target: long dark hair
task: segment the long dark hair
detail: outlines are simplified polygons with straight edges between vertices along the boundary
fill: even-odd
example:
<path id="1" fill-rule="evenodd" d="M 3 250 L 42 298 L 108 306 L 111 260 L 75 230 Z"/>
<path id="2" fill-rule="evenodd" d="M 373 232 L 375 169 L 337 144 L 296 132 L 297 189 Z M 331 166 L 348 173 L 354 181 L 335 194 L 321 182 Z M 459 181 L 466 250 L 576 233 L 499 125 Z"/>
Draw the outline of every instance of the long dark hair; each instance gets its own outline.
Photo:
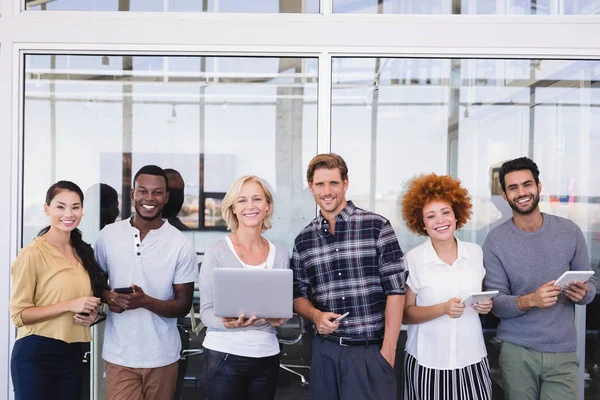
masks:
<path id="1" fill-rule="evenodd" d="M 70 236 L 71 245 L 74 249 L 76 254 L 90 278 L 91 284 L 93 290 L 94 296 L 101 298 L 103 290 L 108 290 L 107 275 L 100 267 L 95 258 L 93 248 L 82 239 L 82 234 L 80 230 L 76 228 L 71 231 Z M 79 186 L 72 182 L 68 181 L 58 181 L 49 188 L 46 194 L 45 204 L 49 206 L 54 197 L 59 193 L 63 191 L 68 191 L 76 193 L 80 198 L 81 204 L 83 208 L 84 197 L 83 193 Z M 47 226 L 38 233 L 38 236 L 42 236 L 50 230 L 50 226 Z"/>

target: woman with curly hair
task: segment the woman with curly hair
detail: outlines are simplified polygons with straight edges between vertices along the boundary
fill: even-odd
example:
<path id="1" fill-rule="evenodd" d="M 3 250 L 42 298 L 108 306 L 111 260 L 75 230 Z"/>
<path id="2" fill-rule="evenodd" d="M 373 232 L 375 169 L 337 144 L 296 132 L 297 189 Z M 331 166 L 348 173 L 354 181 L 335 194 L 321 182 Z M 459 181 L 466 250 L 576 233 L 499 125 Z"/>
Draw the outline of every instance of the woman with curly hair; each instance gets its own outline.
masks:
<path id="1" fill-rule="evenodd" d="M 403 199 L 403 218 L 408 228 L 416 234 L 429 237 L 426 241 L 409 252 L 406 257 L 408 274 L 403 322 L 408 325 L 408 337 L 405 356 L 404 400 L 449 399 L 479 400 L 491 399 L 491 382 L 486 351 L 479 314 L 486 314 L 493 308 L 491 300 L 465 307 L 462 300 L 472 293 L 481 291 L 485 274 L 481 247 L 474 243 L 460 241 L 455 236 L 455 231 L 463 226 L 470 218 L 472 205 L 468 192 L 453 177 L 430 174 L 413 178 Z"/>

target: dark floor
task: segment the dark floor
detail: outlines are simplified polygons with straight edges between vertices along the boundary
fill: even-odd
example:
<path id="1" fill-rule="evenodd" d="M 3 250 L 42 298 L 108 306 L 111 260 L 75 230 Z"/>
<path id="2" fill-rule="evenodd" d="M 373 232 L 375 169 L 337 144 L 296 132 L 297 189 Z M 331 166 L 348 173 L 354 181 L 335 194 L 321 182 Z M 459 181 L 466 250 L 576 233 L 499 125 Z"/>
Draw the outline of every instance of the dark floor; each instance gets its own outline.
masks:
<path id="1" fill-rule="evenodd" d="M 311 400 L 310 389 L 302 387 L 300 378 L 286 371 L 281 370 L 276 395 L 276 400 Z M 202 389 L 199 379 L 203 357 L 201 354 L 190 359 L 187 375 L 182 394 L 182 400 L 196 400 L 201 399 Z M 493 332 L 485 335 L 493 382 L 493 400 L 504 400 L 504 393 L 502 389 L 502 381 L 497 363 L 500 344 L 493 339 Z M 588 350 L 589 354 L 587 358 L 586 370 L 590 376 L 586 381 L 585 400 L 598 400 L 600 396 L 600 365 L 593 365 L 595 347 L 589 346 Z M 292 346 L 284 346 L 282 358 L 284 363 L 305 365 L 309 364 L 310 346 L 304 347 L 302 341 Z M 403 362 L 403 351 L 406 338 L 406 332 L 402 332 L 398 347 L 399 351 L 397 356 L 396 365 L 401 366 Z M 192 336 L 190 348 L 200 348 L 204 336 Z M 399 393 L 401 393 L 401 380 L 402 368 L 396 368 L 399 385 Z M 588 338 L 587 344 L 595 342 L 592 338 Z M 308 381 L 308 372 L 304 375 Z"/>
<path id="2" fill-rule="evenodd" d="M 275 400 L 307 400 L 311 399 L 310 392 L 310 388 L 303 387 L 300 378 L 286 371 L 281 370 Z M 182 393 L 182 400 L 196 400 L 201 398 L 202 391 L 201 382 L 198 377 L 200 376 L 203 357 L 201 354 L 190 359 L 186 376 L 186 381 Z M 292 346 L 284 346 L 282 350 L 282 359 L 285 364 L 305 365 L 309 365 L 310 350 L 309 346 L 304 347 L 302 341 Z M 403 363 L 403 351 L 406 340 L 406 332 L 402 332 L 398 346 L 401 351 L 398 351 L 396 365 L 400 367 Z M 500 400 L 504 398 L 503 392 L 500 386 L 494 382 L 493 393 L 493 399 Z M 200 348 L 204 336 L 192 336 L 190 348 Z M 402 387 L 402 368 L 396 368 L 398 387 L 398 393 L 401 393 Z M 492 370 L 494 380 L 499 379 L 499 373 L 497 368 Z M 311 338 L 307 337 L 304 342 L 310 342 Z M 309 380 L 308 373 L 305 373 L 306 380 Z"/>

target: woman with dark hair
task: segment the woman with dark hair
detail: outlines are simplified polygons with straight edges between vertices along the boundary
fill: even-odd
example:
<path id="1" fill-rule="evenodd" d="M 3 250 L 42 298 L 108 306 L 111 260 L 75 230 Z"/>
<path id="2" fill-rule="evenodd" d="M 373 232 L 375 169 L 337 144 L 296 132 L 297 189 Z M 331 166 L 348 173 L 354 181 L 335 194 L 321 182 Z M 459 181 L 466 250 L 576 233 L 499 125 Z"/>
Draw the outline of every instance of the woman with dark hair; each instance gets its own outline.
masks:
<path id="1" fill-rule="evenodd" d="M 427 400 L 432 399 L 463 400 L 491 400 L 491 383 L 489 366 L 479 314 L 488 314 L 492 307 L 492 300 L 483 301 L 466 307 L 462 300 L 471 294 L 481 291 L 485 272 L 481 247 L 474 243 L 460 241 L 455 236 L 455 232 L 467 223 L 471 215 L 472 202 L 466 189 L 462 187 L 459 181 L 451 177 L 429 174 L 412 179 L 402 202 L 402 215 L 407 226 L 412 232 L 428 237 L 425 242 L 408 252 L 405 259 L 408 274 L 403 322 L 408 325 L 408 336 L 405 353 L 404 374 L 404 400 Z"/>
<path id="2" fill-rule="evenodd" d="M 84 197 L 80 187 L 68 181 L 60 181 L 48 188 L 44 208 L 45 214 L 50 217 L 50 226 L 42 229 L 34 241 L 21 250 L 11 269 L 13 283 L 10 301 L 10 313 L 12 321 L 19 330 L 11 358 L 11 371 L 16 400 L 45 399 L 81 399 L 81 375 L 82 343 L 91 341 L 90 326 L 96 318 L 102 291 L 108 288 L 106 276 L 96 262 L 92 248 L 82 240 L 82 234 L 77 228 L 82 218 Z"/>

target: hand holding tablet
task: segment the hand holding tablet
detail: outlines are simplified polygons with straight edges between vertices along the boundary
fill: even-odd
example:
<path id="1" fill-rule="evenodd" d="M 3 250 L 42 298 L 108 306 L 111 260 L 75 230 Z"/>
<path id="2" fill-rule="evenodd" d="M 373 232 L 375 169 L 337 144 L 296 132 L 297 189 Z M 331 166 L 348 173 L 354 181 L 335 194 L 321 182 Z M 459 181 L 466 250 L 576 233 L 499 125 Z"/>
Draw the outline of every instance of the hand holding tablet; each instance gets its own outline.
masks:
<path id="1" fill-rule="evenodd" d="M 485 301 L 490 300 L 500 292 L 496 291 L 486 291 L 482 292 L 479 292 L 473 293 L 461 301 L 464 303 L 465 307 L 469 307 L 473 304 Z"/>
<path id="2" fill-rule="evenodd" d="M 564 289 L 566 285 L 570 284 L 576 281 L 583 283 L 589 281 L 590 277 L 594 275 L 594 271 L 567 271 L 560 276 L 554 283 L 555 286 L 559 286 L 562 289 Z"/>

